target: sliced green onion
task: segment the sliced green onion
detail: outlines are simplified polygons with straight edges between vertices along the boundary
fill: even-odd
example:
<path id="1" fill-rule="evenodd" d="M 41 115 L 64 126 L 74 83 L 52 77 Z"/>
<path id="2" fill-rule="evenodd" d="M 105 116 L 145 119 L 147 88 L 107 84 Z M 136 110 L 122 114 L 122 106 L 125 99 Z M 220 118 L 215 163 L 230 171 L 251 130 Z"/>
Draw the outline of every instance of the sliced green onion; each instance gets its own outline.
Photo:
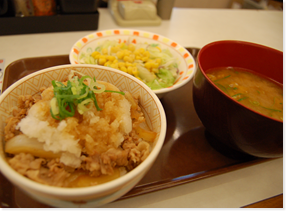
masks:
<path id="1" fill-rule="evenodd" d="M 64 117 L 73 117 L 75 113 L 74 106 L 74 104 L 65 99 L 64 98 L 61 102 L 60 106 L 59 104 L 60 112 L 64 115 L 66 116 Z M 68 109 L 69 107 L 70 111 Z"/>
<path id="2" fill-rule="evenodd" d="M 120 95 L 125 95 L 125 93 L 120 91 L 115 91 L 109 90 L 105 90 L 104 92 L 117 93 L 122 94 Z"/>
<path id="3" fill-rule="evenodd" d="M 231 97 L 235 97 L 239 95 L 244 95 L 242 93 L 238 93 L 236 94 L 231 96 Z"/>
<path id="4" fill-rule="evenodd" d="M 218 88 L 219 86 L 219 90 L 220 89 L 227 94 L 229 94 L 227 90 L 223 85 L 216 83 L 215 84 Z"/>
<path id="5" fill-rule="evenodd" d="M 94 102 L 95 106 L 98 111 L 101 111 L 102 110 L 98 105 L 95 95 L 91 90 L 90 92 L 89 92 Z"/>
<path id="6" fill-rule="evenodd" d="M 81 77 L 79 81 L 79 85 L 82 85 L 84 80 L 86 79 L 90 79 L 94 80 L 89 76 L 85 76 Z"/>
<path id="7" fill-rule="evenodd" d="M 230 77 L 232 75 L 227 75 L 229 76 L 226 76 L 220 79 L 215 80 L 214 82 L 216 82 Z"/>
<path id="8" fill-rule="evenodd" d="M 249 97 L 243 97 L 243 98 L 236 100 L 240 102 L 241 101 L 248 98 Z"/>
<path id="9" fill-rule="evenodd" d="M 85 93 L 78 97 L 80 98 L 77 99 L 81 99 L 86 98 L 89 92 L 89 90 L 87 86 L 85 89 Z"/>
<path id="10" fill-rule="evenodd" d="M 283 111 L 275 109 L 264 107 L 260 105 L 260 107 L 261 107 L 268 110 L 277 112 L 281 112 Z"/>
<path id="11" fill-rule="evenodd" d="M 91 81 L 91 86 L 90 84 L 91 90 L 95 93 L 101 93 L 105 91 L 105 85 L 103 85 L 93 81 L 92 83 Z M 100 89 L 98 89 L 99 86 Z"/>
<path id="12" fill-rule="evenodd" d="M 86 99 L 77 105 L 78 112 L 81 114 L 82 114 L 87 111 L 91 109 L 91 105 L 90 107 L 86 107 L 86 105 L 87 105 L 92 102 L 93 102 L 93 100 L 89 98 L 90 99 Z"/>
<path id="13" fill-rule="evenodd" d="M 59 105 L 58 107 L 57 99 L 54 97 L 53 97 L 50 102 L 51 110 L 53 114 L 59 114 Z"/>
<path id="14" fill-rule="evenodd" d="M 125 93 L 119 91 L 105 90 L 105 85 L 97 83 L 95 77 L 87 76 L 81 73 L 76 71 L 72 71 L 70 75 L 68 76 L 69 80 L 68 79 L 66 86 L 64 83 L 53 80 L 52 83 L 54 90 L 54 97 L 50 102 L 51 109 L 50 110 L 51 115 L 54 119 L 59 120 L 65 119 L 67 117 L 71 117 L 75 115 L 76 108 L 80 115 L 92 108 L 91 102 L 93 102 L 97 110 L 99 111 L 103 110 L 99 106 L 96 99 L 95 93 L 110 92 L 125 95 Z M 79 74 L 82 77 L 74 76 L 75 73 Z M 88 83 L 83 83 L 86 79 Z M 89 105 L 89 107 L 86 106 Z"/>

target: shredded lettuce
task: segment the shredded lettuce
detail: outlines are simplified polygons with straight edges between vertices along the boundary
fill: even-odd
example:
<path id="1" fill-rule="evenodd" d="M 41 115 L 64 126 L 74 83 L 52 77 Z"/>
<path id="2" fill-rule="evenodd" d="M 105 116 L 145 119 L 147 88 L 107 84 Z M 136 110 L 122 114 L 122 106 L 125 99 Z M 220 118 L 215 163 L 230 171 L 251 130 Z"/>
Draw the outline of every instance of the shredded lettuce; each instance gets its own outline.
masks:
<path id="1" fill-rule="evenodd" d="M 144 67 L 146 61 L 142 61 L 141 59 L 135 59 L 136 66 L 138 71 L 138 75 L 139 79 L 145 83 L 153 90 L 169 87 L 174 83 L 178 76 L 179 60 L 173 55 L 169 49 L 161 49 L 159 43 L 153 43 L 149 44 L 145 42 L 146 43 L 139 43 L 135 44 L 135 50 L 142 48 L 150 53 L 149 58 L 153 60 L 160 59 L 161 62 L 158 68 L 158 72 L 152 72 Z M 120 47 L 118 51 L 128 49 L 128 45 L 131 43 L 132 39 L 130 38 L 124 43 L 120 42 L 116 40 L 107 40 L 103 42 L 94 49 L 94 51 L 98 51 L 101 55 L 105 55 L 114 56 L 118 62 L 126 62 L 122 58 L 118 58 L 116 52 L 110 50 L 115 47 L 117 48 Z M 80 63 L 87 64 L 99 64 L 99 61 L 91 56 L 92 52 L 86 50 L 86 53 L 81 53 L 80 58 Z M 103 49 L 105 51 L 103 54 Z M 105 53 L 107 49 L 107 54 Z M 110 66 L 109 64 L 105 66 Z"/>
<path id="2" fill-rule="evenodd" d="M 137 65 L 138 70 L 139 72 L 139 76 L 145 83 L 153 81 L 155 78 L 156 80 L 156 75 L 152 73 L 147 69 L 143 66 L 141 65 Z"/>
<path id="3" fill-rule="evenodd" d="M 172 86 L 173 85 L 175 81 L 175 77 L 173 76 L 171 72 L 170 72 L 166 69 L 160 69 L 158 74 L 157 75 L 159 79 L 155 79 L 152 81 L 147 83 L 147 84 L 151 89 L 155 90 Z"/>

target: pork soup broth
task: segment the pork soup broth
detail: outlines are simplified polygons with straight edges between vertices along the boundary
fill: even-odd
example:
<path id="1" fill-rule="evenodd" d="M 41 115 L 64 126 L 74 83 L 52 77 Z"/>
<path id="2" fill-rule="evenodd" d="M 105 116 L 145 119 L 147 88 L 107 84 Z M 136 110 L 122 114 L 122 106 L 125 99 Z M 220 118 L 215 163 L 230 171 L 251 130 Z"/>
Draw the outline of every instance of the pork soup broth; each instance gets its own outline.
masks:
<path id="1" fill-rule="evenodd" d="M 260 113 L 275 119 L 282 121 L 283 119 L 283 85 L 275 82 L 271 80 L 255 74 L 249 70 L 242 69 L 242 68 L 225 67 L 223 68 L 217 68 L 207 71 L 207 75 L 211 81 L 225 93 L 232 98 L 237 101 L 249 108 Z"/>

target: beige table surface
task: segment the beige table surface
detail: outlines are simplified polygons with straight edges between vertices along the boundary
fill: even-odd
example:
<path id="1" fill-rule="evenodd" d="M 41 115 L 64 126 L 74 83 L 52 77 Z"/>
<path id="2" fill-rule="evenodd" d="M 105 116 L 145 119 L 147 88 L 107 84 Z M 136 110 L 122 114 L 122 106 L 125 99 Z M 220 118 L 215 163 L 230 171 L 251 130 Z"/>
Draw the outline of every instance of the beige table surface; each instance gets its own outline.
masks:
<path id="1" fill-rule="evenodd" d="M 114 202 L 103 206 L 103 208 L 127 208 L 131 207 L 154 208 L 237 208 L 283 193 L 283 159 L 281 158 L 231 172 L 163 190 L 136 197 Z M 161 26 L 132 27 L 132 29 L 144 30 L 154 32 L 170 38 L 185 47 L 196 47 L 200 48 L 208 43 L 219 40 L 239 40 L 253 42 L 274 48 L 283 51 L 283 12 L 277 11 L 219 9 L 188 9 L 174 8 L 171 19 L 167 21 L 162 21 Z M 93 31 L 81 31 L 79 32 L 67 32 L 45 33 L 22 35 L 0 36 L 0 59 L 5 59 L 5 67 L 14 61 L 22 58 L 68 54 L 73 44 L 80 38 L 92 32 Z M 99 11 L 100 15 L 99 20 L 98 30 L 102 30 L 118 28 L 122 28 L 115 23 L 108 10 L 100 7 Z"/>

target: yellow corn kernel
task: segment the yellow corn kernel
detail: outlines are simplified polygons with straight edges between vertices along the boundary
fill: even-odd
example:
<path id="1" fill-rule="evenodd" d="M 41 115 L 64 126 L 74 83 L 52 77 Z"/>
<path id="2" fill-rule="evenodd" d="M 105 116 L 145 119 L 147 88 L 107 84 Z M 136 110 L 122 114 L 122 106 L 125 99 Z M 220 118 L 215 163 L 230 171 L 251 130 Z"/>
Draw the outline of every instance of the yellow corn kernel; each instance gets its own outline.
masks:
<path id="1" fill-rule="evenodd" d="M 154 62 L 149 62 L 150 64 L 150 69 L 154 67 Z"/>
<path id="2" fill-rule="evenodd" d="M 135 60 L 133 59 L 129 56 L 124 56 L 123 60 L 126 62 L 129 62 L 131 63 Z"/>
<path id="3" fill-rule="evenodd" d="M 119 70 L 126 72 L 127 72 L 127 68 L 124 66 L 122 66 L 118 68 L 121 69 Z"/>
<path id="4" fill-rule="evenodd" d="M 118 59 L 122 59 L 124 55 L 123 51 L 118 51 L 117 54 L 116 54 Z"/>
<path id="5" fill-rule="evenodd" d="M 135 58 L 136 57 L 132 57 L 135 55 L 130 55 L 129 58 L 130 59 L 129 62 L 132 63 L 134 62 Z"/>
<path id="6" fill-rule="evenodd" d="M 156 64 L 157 62 L 160 66 L 161 62 L 161 59 L 160 58 L 156 58 L 155 62 L 156 60 Z"/>
<path id="7" fill-rule="evenodd" d="M 134 76 L 138 76 L 139 72 L 138 72 L 137 68 L 133 67 L 132 72 L 132 73 Z"/>
<path id="8" fill-rule="evenodd" d="M 119 46 L 114 46 L 116 47 L 111 47 L 111 52 L 113 53 L 117 53 L 119 50 L 120 49 Z"/>
<path id="9" fill-rule="evenodd" d="M 150 52 L 148 51 L 146 51 L 142 54 L 145 56 L 149 58 L 150 56 Z"/>
<path id="10" fill-rule="evenodd" d="M 126 49 L 124 51 L 124 55 L 127 56 L 129 56 L 131 53 L 132 52 Z"/>
<path id="11" fill-rule="evenodd" d="M 149 62 L 145 63 L 144 67 L 145 65 L 145 68 L 150 69 L 151 68 L 151 64 L 152 63 Z"/>
<path id="12" fill-rule="evenodd" d="M 158 68 L 159 64 L 158 63 L 154 63 L 154 61 L 151 65 L 152 68 Z"/>
<path id="13" fill-rule="evenodd" d="M 113 63 L 109 66 L 116 69 L 118 69 L 119 68 L 117 63 Z"/>
<path id="14" fill-rule="evenodd" d="M 106 63 L 106 59 L 104 58 L 99 58 L 98 62 L 100 65 L 104 65 Z"/>
<path id="15" fill-rule="evenodd" d="M 142 79 L 138 76 L 136 76 L 136 78 L 142 81 Z"/>
<path id="16" fill-rule="evenodd" d="M 132 66 L 133 65 L 129 62 L 125 62 L 125 66 L 128 67 Z"/>
<path id="17" fill-rule="evenodd" d="M 108 55 L 107 58 L 107 60 L 112 62 L 116 59 L 115 56 L 112 56 Z"/>
<path id="18" fill-rule="evenodd" d="M 128 56 L 124 56 L 123 59 L 123 61 L 127 62 L 131 60 L 130 59 Z"/>
<path id="19" fill-rule="evenodd" d="M 136 60 L 141 60 L 141 56 L 137 55 L 135 57 Z"/>
<path id="20" fill-rule="evenodd" d="M 157 46 L 156 47 L 161 53 L 161 48 Z"/>
<path id="21" fill-rule="evenodd" d="M 123 67 L 124 66 L 125 68 L 125 63 L 123 62 L 119 62 L 118 65 L 119 67 Z"/>
<path id="22" fill-rule="evenodd" d="M 107 48 L 103 48 L 102 50 L 102 54 L 104 54 L 104 55 L 108 54 L 108 52 Z"/>
<path id="23" fill-rule="evenodd" d="M 118 46 L 122 49 L 126 48 L 126 44 L 124 43 L 122 43 Z"/>
<path id="24" fill-rule="evenodd" d="M 111 62 L 110 61 L 106 61 L 108 62 L 104 63 L 104 66 L 110 66 Z"/>
<path id="25" fill-rule="evenodd" d="M 151 71 L 155 73 L 158 73 L 159 69 L 158 71 L 158 68 L 152 68 Z"/>
<path id="26" fill-rule="evenodd" d="M 138 49 L 139 53 L 144 53 L 145 51 L 145 49 L 144 48 L 140 48 Z"/>
<path id="27" fill-rule="evenodd" d="M 128 68 L 127 66 L 127 72 L 130 74 L 132 74 L 133 69 L 132 68 L 130 65 Z"/>
<path id="28" fill-rule="evenodd" d="M 137 67 L 137 63 L 132 63 L 133 68 L 134 67 Z"/>
<path id="29" fill-rule="evenodd" d="M 98 59 L 98 56 L 101 55 L 98 51 L 94 51 L 91 55 L 93 58 Z"/>
<path id="30" fill-rule="evenodd" d="M 101 55 L 99 54 L 94 57 L 95 59 L 99 59 Z"/>
<path id="31" fill-rule="evenodd" d="M 143 57 L 140 59 L 144 62 L 148 61 L 149 58 L 147 57 Z"/>
<path id="32" fill-rule="evenodd" d="M 135 45 L 131 44 L 128 45 L 128 50 L 132 51 L 132 53 L 135 49 Z"/>

